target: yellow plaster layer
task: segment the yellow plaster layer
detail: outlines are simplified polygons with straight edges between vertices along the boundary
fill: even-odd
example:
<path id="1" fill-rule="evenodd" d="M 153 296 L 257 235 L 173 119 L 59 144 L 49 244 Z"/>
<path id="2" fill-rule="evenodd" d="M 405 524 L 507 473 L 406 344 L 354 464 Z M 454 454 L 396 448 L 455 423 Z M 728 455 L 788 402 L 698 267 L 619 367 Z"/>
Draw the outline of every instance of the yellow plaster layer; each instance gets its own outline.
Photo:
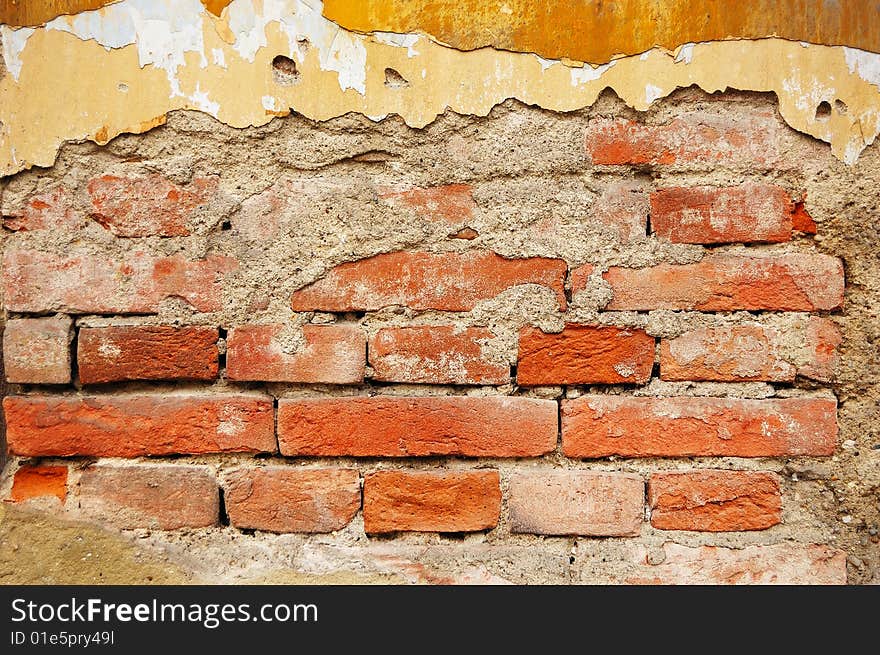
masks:
<path id="1" fill-rule="evenodd" d="M 366 35 L 345 31 L 321 15 L 321 3 L 309 0 L 234 0 L 218 18 L 206 10 L 198 0 L 124 0 L 95 12 L 60 18 L 38 29 L 1 30 L 7 74 L 0 80 L 0 174 L 7 175 L 32 166 L 50 166 L 64 140 L 91 139 L 102 144 L 122 132 L 142 132 L 163 121 L 166 113 L 176 109 L 201 110 L 234 127 L 258 126 L 293 110 L 311 119 L 324 120 L 357 111 L 377 120 L 394 112 L 415 128 L 425 126 L 448 109 L 464 114 L 486 115 L 492 107 L 510 97 L 551 110 L 567 111 L 589 106 L 607 86 L 632 107 L 642 111 L 677 88 L 695 84 L 710 92 L 728 88 L 776 92 L 782 117 L 793 127 L 832 144 L 835 155 L 851 163 L 880 131 L 880 56 L 849 48 L 806 45 L 780 39 L 689 44 L 672 53 L 658 48 L 595 68 L 542 59 L 533 54 L 483 49 L 465 52 L 442 45 L 424 36 L 381 33 Z M 838 99 L 849 109 L 818 121 L 815 108 L 823 101 L 833 104 Z M 296 63 L 296 75 L 274 75 L 272 61 L 281 54 Z M 397 72 L 406 81 L 386 85 L 386 68 Z"/>
<path id="2" fill-rule="evenodd" d="M 487 46 L 521 52 L 532 52 L 547 58 L 561 58 L 600 63 L 620 55 L 638 54 L 657 46 L 673 49 L 682 44 L 729 39 L 775 37 L 826 45 L 845 45 L 875 52 L 880 51 L 880 5 L 874 0 L 750 0 L 746 3 L 723 0 L 618 0 L 611 2 L 590 0 L 397 0 L 324 0 L 324 15 L 346 28 L 363 32 L 384 31 L 403 33 L 421 32 L 453 47 L 469 50 Z"/>

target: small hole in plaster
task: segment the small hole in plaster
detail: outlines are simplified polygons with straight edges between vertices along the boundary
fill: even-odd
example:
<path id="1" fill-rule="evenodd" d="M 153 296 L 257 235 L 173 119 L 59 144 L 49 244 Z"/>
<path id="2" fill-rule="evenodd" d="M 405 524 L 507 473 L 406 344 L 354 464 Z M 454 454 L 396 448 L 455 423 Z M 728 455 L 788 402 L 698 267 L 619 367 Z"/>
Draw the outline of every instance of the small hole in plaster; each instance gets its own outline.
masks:
<path id="1" fill-rule="evenodd" d="M 831 107 L 830 103 L 826 101 L 822 101 L 817 107 L 815 117 L 818 120 L 826 120 L 830 117 L 831 113 Z"/>
<path id="2" fill-rule="evenodd" d="M 835 108 L 839 115 L 846 115 L 848 111 L 848 106 L 842 100 L 836 99 L 834 103 Z"/>
<path id="3" fill-rule="evenodd" d="M 391 68 L 385 68 L 385 86 L 391 88 L 403 88 L 409 86 L 409 82 L 397 71 Z"/>
<path id="4" fill-rule="evenodd" d="M 278 55 L 272 61 L 273 76 L 275 83 L 284 86 L 292 85 L 299 81 L 300 75 L 295 61 L 292 59 L 283 55 Z"/>
<path id="5" fill-rule="evenodd" d="M 122 82 L 120 82 L 117 87 L 120 92 L 127 92 L 129 89 L 128 85 Z"/>

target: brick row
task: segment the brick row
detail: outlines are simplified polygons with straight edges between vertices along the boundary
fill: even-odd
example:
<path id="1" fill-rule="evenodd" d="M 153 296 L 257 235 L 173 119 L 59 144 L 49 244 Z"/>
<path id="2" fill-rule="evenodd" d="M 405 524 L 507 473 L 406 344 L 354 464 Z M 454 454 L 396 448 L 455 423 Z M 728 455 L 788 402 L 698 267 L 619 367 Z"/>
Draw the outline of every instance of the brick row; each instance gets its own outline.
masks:
<path id="1" fill-rule="evenodd" d="M 362 493 L 360 472 L 352 468 L 303 468 L 291 466 L 239 467 L 225 472 L 220 483 L 210 467 L 184 464 L 132 464 L 118 465 L 99 464 L 87 467 L 71 482 L 67 465 L 22 465 L 15 474 L 9 500 L 20 503 L 36 499 L 57 499 L 76 515 L 126 529 L 145 528 L 168 530 L 216 526 L 220 519 L 220 488 L 224 490 L 225 510 L 233 527 L 280 533 L 327 533 L 344 529 L 363 507 L 364 529 L 369 534 L 401 532 L 469 532 L 495 529 L 501 517 L 502 495 L 499 471 L 491 469 L 453 470 L 386 470 L 365 474 Z M 510 476 L 508 492 L 510 530 L 517 534 L 638 537 L 645 522 L 646 482 L 640 475 L 619 472 L 558 470 L 518 470 Z M 782 495 L 779 476 L 765 471 L 700 470 L 651 473 L 646 486 L 651 526 L 659 530 L 728 531 L 764 530 L 781 521 Z"/>

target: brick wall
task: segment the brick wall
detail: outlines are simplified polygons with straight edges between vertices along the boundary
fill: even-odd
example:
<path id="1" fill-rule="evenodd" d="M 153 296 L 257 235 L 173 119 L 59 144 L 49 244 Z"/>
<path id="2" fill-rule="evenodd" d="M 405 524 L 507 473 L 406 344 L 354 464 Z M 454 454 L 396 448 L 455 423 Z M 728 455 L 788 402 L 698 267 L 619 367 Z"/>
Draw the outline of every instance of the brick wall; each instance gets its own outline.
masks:
<path id="1" fill-rule="evenodd" d="M 556 116 L 509 104 L 486 119 L 451 117 L 424 131 L 347 119 L 320 126 L 291 118 L 253 140 L 213 125 L 205 138 L 189 136 L 205 119 L 182 114 L 154 134 L 122 138 L 100 153 L 70 145 L 52 171 L 12 177 L 4 197 L 5 370 L 12 392 L 3 402 L 10 455 L 5 492 L 10 500 L 125 530 L 148 529 L 172 543 L 194 533 L 273 541 L 290 532 L 315 551 L 293 565 L 303 570 L 378 562 L 428 581 L 673 582 L 845 582 L 855 536 L 840 533 L 838 511 L 826 502 L 835 464 L 856 424 L 838 411 L 848 329 L 850 276 L 834 212 L 848 201 L 834 195 L 821 170 L 852 176 L 831 155 L 783 126 L 759 96 L 706 97 L 684 91 L 661 112 L 636 117 L 607 100 L 590 112 Z M 528 559 L 501 573 L 485 561 L 487 552 L 514 560 L 531 547 L 554 562 L 549 572 Z M 452 549 L 440 563 L 410 552 L 420 543 Z M 851 555 L 851 579 L 873 565 Z M 421 574 L 398 563 L 415 558 Z"/>

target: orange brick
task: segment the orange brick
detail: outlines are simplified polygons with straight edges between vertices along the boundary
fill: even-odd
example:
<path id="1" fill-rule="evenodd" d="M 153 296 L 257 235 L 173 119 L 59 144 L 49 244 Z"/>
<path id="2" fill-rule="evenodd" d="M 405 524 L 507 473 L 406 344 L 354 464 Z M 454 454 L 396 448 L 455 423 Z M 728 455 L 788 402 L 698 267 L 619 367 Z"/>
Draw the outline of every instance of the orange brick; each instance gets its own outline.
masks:
<path id="1" fill-rule="evenodd" d="M 367 475 L 364 484 L 364 529 L 369 534 L 403 531 L 438 532 L 464 532 L 486 530 L 496 526 L 500 515 L 501 498 L 500 479 L 497 471 L 482 470 L 462 472 L 442 471 L 419 472 L 383 471 Z"/>
<path id="2" fill-rule="evenodd" d="M 92 384 L 131 380 L 211 380 L 218 376 L 218 329 L 205 327 L 144 326 L 111 326 L 109 327 L 81 328 L 79 332 L 77 355 L 80 381 L 84 384 Z"/>
<path id="3" fill-rule="evenodd" d="M 205 466 L 149 465 L 93 466 L 82 471 L 77 491 L 77 499 L 80 513 L 87 517 L 125 529 L 144 528 L 167 530 L 216 526 L 219 522 L 219 487 L 213 474 Z"/>
<path id="4" fill-rule="evenodd" d="M 843 304 L 844 281 L 843 267 L 839 259 L 827 255 L 794 253 L 770 257 L 744 257 L 728 255 L 707 256 L 700 263 L 681 265 L 665 264 L 639 269 L 612 267 L 603 276 L 613 290 L 613 297 L 605 310 L 642 310 L 665 309 L 713 311 L 752 310 L 809 311 L 839 309 Z"/>
<path id="5" fill-rule="evenodd" d="M 276 466 L 261 468 L 243 468 L 230 472 L 227 478 L 225 498 L 227 511 L 232 525 L 239 528 L 276 532 L 323 533 L 339 530 L 346 526 L 360 509 L 361 501 L 360 479 L 357 471 L 353 469 L 300 469 Z"/>
<path id="6" fill-rule="evenodd" d="M 582 384 L 617 384 L 621 383 L 642 384 L 650 380 L 654 358 L 654 339 L 642 330 L 620 328 L 608 326 L 587 326 L 568 324 L 562 332 L 557 334 L 547 334 L 536 328 L 526 327 L 520 332 L 517 383 L 523 386 Z"/>
<path id="7" fill-rule="evenodd" d="M 565 470 L 561 471 L 518 471 L 511 475 L 509 487 L 509 500 L 511 531 L 549 535 L 638 536 L 644 517 L 644 483 L 641 477 L 633 474 Z"/>
<path id="8" fill-rule="evenodd" d="M 648 502 L 652 511 L 651 524 L 656 528 L 665 530 L 728 531 L 762 530 L 781 522 L 782 502 L 779 478 L 774 473 L 718 470 L 700 470 L 696 471 L 657 473 L 651 475 L 648 486 Z"/>
<path id="9" fill-rule="evenodd" d="M 20 467 L 15 473 L 11 493 L 11 501 L 20 502 L 33 498 L 46 497 L 56 497 L 64 504 L 67 494 L 68 466 L 25 465 Z"/>
<path id="10" fill-rule="evenodd" d="M 7 425 L 7 439 L 11 453 L 23 456 L 84 456 L 135 457 L 147 455 L 190 454 L 233 452 L 272 452 L 276 450 L 272 398 L 245 394 L 175 394 L 84 396 L 7 396 L 3 401 Z"/>
<path id="11" fill-rule="evenodd" d="M 483 328 L 468 328 L 458 331 L 452 326 L 420 326 L 397 328 L 383 328 L 369 341 L 369 361 L 374 371 L 372 378 L 384 381 L 437 384 L 504 384 L 510 381 L 510 367 L 484 355 L 482 344 L 494 337 L 490 330 Z"/>
<path id="12" fill-rule="evenodd" d="M 694 397 L 645 397 L 595 395 L 562 401 L 563 453 L 572 458 L 598 458 L 616 455 L 631 457 L 739 456 L 744 457 L 770 457 L 803 455 L 826 456 L 834 453 L 837 437 L 836 400 L 820 398 L 795 398 L 758 400 Z"/>
<path id="13" fill-rule="evenodd" d="M 542 258 L 507 259 L 487 250 L 461 253 L 393 252 L 339 265 L 331 270 L 321 279 L 295 292 L 290 305 L 296 311 L 317 311 L 340 312 L 377 310 L 390 305 L 400 305 L 419 310 L 469 311 L 480 301 L 491 299 L 507 289 L 518 285 L 535 284 L 550 288 L 555 292 L 560 307 L 565 308 L 564 280 L 567 267 L 562 260 Z"/>
<path id="14" fill-rule="evenodd" d="M 651 195 L 651 226 L 654 233 L 675 243 L 707 244 L 741 242 L 778 242 L 787 241 L 791 239 L 793 203 L 785 190 L 775 185 L 752 183 L 745 183 L 735 187 L 718 188 L 710 187 L 671 188 L 659 190 Z"/>
<path id="15" fill-rule="evenodd" d="M 354 325 L 304 325 L 302 329 L 304 345 L 294 353 L 284 352 L 278 337 L 285 328 L 280 324 L 268 325 L 243 325 L 232 328 L 227 339 L 227 374 L 230 380 L 278 381 L 304 383 L 351 384 L 363 381 L 366 355 L 366 337 L 361 329 Z"/>
<path id="16" fill-rule="evenodd" d="M 553 401 L 516 397 L 404 397 L 378 396 L 280 400 L 278 411 L 278 436 L 282 454 L 289 456 L 317 455 L 321 456 L 404 457 L 438 455 L 456 455 L 480 457 L 520 457 L 539 456 L 555 449 L 557 441 L 557 404 Z"/>

